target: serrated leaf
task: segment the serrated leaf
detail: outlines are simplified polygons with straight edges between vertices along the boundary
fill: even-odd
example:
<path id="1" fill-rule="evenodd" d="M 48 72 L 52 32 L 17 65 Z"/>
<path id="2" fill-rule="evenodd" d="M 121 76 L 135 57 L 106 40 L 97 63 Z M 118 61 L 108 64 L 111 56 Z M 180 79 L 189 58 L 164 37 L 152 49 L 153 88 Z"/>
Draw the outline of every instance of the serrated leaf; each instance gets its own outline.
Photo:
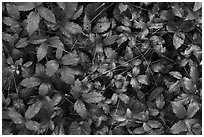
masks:
<path id="1" fill-rule="evenodd" d="M 175 92 L 180 90 L 180 84 L 181 86 L 180 81 L 176 81 L 176 82 L 170 85 L 169 88 L 170 93 L 171 92 Z"/>
<path id="2" fill-rule="evenodd" d="M 195 2 L 194 6 L 193 11 L 196 11 L 202 8 L 202 2 Z"/>
<path id="3" fill-rule="evenodd" d="M 42 7 L 38 7 L 38 9 L 37 9 L 41 17 L 50 22 L 55 23 L 56 23 L 56 21 L 55 16 L 53 12 L 47 8 L 40 6 Z"/>
<path id="4" fill-rule="evenodd" d="M 180 121 L 176 123 L 171 127 L 171 133 L 176 134 L 178 134 L 183 131 L 188 131 L 187 127 L 184 121 Z"/>
<path id="5" fill-rule="evenodd" d="M 26 121 L 25 125 L 27 129 L 34 131 L 38 131 L 40 127 L 40 124 L 38 122 L 30 120 Z"/>
<path id="6" fill-rule="evenodd" d="M 40 101 L 35 102 L 34 104 L 30 105 L 26 112 L 25 113 L 25 117 L 26 119 L 30 119 L 34 117 L 40 110 L 42 106 L 42 102 Z"/>
<path id="7" fill-rule="evenodd" d="M 101 23 L 97 23 L 94 27 L 92 31 L 95 33 L 101 33 L 105 31 L 110 27 L 111 23 L 109 22 L 103 22 Z"/>
<path id="8" fill-rule="evenodd" d="M 62 57 L 61 63 L 64 65 L 69 65 L 76 66 L 78 64 L 79 60 L 78 56 L 75 50 L 75 53 L 74 51 L 71 53 L 67 54 Z"/>
<path id="9" fill-rule="evenodd" d="M 82 95 L 84 101 L 88 103 L 97 103 L 104 99 L 103 95 L 101 93 L 95 92 L 91 92 L 87 94 L 86 93 Z"/>
<path id="10" fill-rule="evenodd" d="M 182 78 L 182 74 L 181 76 L 180 72 L 176 71 L 173 71 L 169 72 L 169 74 L 178 79 L 181 79 Z"/>
<path id="11" fill-rule="evenodd" d="M 12 18 L 18 19 L 20 15 L 20 14 L 16 6 L 17 5 L 7 3 L 6 6 L 7 11 L 9 16 L 14 17 Z"/>
<path id="12" fill-rule="evenodd" d="M 91 22 L 87 16 L 86 13 L 83 20 L 83 29 L 87 31 L 88 32 L 92 31 L 91 30 Z"/>
<path id="13" fill-rule="evenodd" d="M 63 68 L 61 71 L 61 78 L 65 83 L 70 84 L 74 83 L 75 79 L 75 75 L 79 75 L 82 73 L 80 71 L 76 70 L 75 70 L 71 68 L 65 67 L 67 68 Z"/>
<path id="14" fill-rule="evenodd" d="M 11 120 L 16 124 L 20 124 L 23 123 L 23 119 L 22 115 L 17 112 L 14 108 L 9 108 L 8 111 L 8 115 Z"/>
<path id="15" fill-rule="evenodd" d="M 197 102 L 193 101 L 191 101 L 188 107 L 186 116 L 188 117 L 186 118 L 192 118 L 197 112 L 200 108 L 199 104 Z"/>
<path id="16" fill-rule="evenodd" d="M 137 78 L 138 82 L 145 85 L 148 85 L 148 75 L 138 75 Z"/>
<path id="17" fill-rule="evenodd" d="M 69 128 L 69 134 L 72 135 L 89 135 L 91 131 L 90 124 L 88 122 L 84 122 L 81 124 L 79 124 L 79 123 L 75 121 L 74 123 L 73 121 Z"/>
<path id="18" fill-rule="evenodd" d="M 28 78 L 23 79 L 23 82 L 22 80 L 20 84 L 28 88 L 32 88 L 37 86 L 41 84 L 41 80 L 39 78 L 32 77 Z"/>
<path id="19" fill-rule="evenodd" d="M 77 24 L 72 22 L 67 22 L 64 26 L 62 30 L 62 32 L 65 36 L 69 36 L 69 34 L 77 34 L 82 32 L 82 28 Z"/>
<path id="20" fill-rule="evenodd" d="M 117 35 L 113 35 L 109 36 L 104 39 L 103 40 L 104 45 L 106 45 L 107 46 L 112 44 L 116 42 L 116 40 L 120 37 Z"/>
<path id="21" fill-rule="evenodd" d="M 84 118 L 86 115 L 87 111 L 85 105 L 81 100 L 77 100 L 74 105 L 74 110 L 76 110 L 79 115 Z"/>
<path id="22" fill-rule="evenodd" d="M 78 3 L 76 2 L 67 2 L 66 4 L 65 2 L 65 7 L 66 17 L 64 18 L 68 19 L 71 18 L 77 9 Z"/>
<path id="23" fill-rule="evenodd" d="M 59 63 L 55 60 L 51 60 L 49 61 L 45 64 L 46 66 L 46 74 L 50 77 L 54 75 L 55 73 L 55 71 L 56 73 L 59 67 Z"/>
<path id="24" fill-rule="evenodd" d="M 82 5 L 78 7 L 78 9 L 71 18 L 72 19 L 74 20 L 80 17 L 83 11 L 83 5 Z"/>
<path id="25" fill-rule="evenodd" d="M 51 85 L 47 83 L 42 83 L 39 88 L 39 94 L 42 96 L 44 96 L 48 94 L 49 90 L 51 90 Z"/>
<path id="26" fill-rule="evenodd" d="M 185 117 L 186 115 L 186 110 L 184 106 L 179 102 L 171 102 L 172 106 L 172 109 L 176 116 L 181 119 Z"/>
<path id="27" fill-rule="evenodd" d="M 37 56 L 38 62 L 42 60 L 47 54 L 48 52 L 48 48 L 47 44 L 44 43 L 40 45 L 37 50 Z"/>
<path id="28" fill-rule="evenodd" d="M 193 81 L 193 80 L 186 77 L 183 78 L 183 83 L 185 88 L 192 93 L 194 93 L 196 90 L 196 86 Z"/>
<path id="29" fill-rule="evenodd" d="M 154 120 L 150 120 L 146 123 L 152 128 L 159 128 L 163 125 L 158 121 Z"/>
<path id="30" fill-rule="evenodd" d="M 2 22 L 8 26 L 17 25 L 18 25 L 18 22 L 15 21 L 14 18 L 8 17 L 4 17 L 2 21 L 4 21 Z"/>
<path id="31" fill-rule="evenodd" d="M 178 32 L 174 34 L 173 39 L 173 44 L 176 49 L 178 49 L 184 42 L 185 38 L 185 34 L 181 32 Z"/>
<path id="32" fill-rule="evenodd" d="M 37 30 L 39 26 L 40 18 L 39 14 L 36 12 L 30 12 L 30 13 L 27 18 L 26 22 L 27 24 L 26 29 L 28 32 L 29 36 L 30 36 Z"/>
<path id="33" fill-rule="evenodd" d="M 20 2 L 16 3 L 16 6 L 19 11 L 27 11 L 32 10 L 35 6 L 33 2 Z"/>

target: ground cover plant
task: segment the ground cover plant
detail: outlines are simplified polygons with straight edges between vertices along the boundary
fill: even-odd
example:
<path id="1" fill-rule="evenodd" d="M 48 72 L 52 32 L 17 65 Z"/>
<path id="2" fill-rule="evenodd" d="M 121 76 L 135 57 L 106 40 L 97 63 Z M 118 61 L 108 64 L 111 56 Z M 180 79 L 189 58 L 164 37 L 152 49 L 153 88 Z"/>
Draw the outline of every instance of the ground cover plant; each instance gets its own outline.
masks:
<path id="1" fill-rule="evenodd" d="M 167 135 L 171 134 L 190 135 L 200 135 L 202 127 L 202 79 L 201 75 L 202 71 L 202 4 L 198 2 L 168 3 L 139 2 L 99 3 L 80 3 L 48 2 L 10 3 L 4 2 L 2 6 L 2 134 L 8 134 L 67 135 L 141 135 L 145 134 L 152 135 Z"/>

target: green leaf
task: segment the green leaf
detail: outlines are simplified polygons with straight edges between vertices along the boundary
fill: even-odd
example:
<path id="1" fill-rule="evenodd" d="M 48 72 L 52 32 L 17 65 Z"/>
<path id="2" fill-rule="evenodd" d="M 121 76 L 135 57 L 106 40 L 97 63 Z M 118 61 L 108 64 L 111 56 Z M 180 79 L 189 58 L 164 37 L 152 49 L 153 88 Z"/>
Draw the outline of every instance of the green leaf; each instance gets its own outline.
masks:
<path id="1" fill-rule="evenodd" d="M 91 133 L 91 129 L 90 124 L 89 122 L 81 122 L 79 123 L 75 121 L 74 123 L 73 121 L 69 128 L 69 134 L 72 135 L 89 135 Z"/>
<path id="2" fill-rule="evenodd" d="M 173 44 L 176 49 L 178 49 L 184 42 L 185 38 L 185 34 L 181 32 L 178 32 L 174 34 L 173 39 Z"/>
<path id="3" fill-rule="evenodd" d="M 181 18 L 183 17 L 184 13 L 183 9 L 178 6 L 180 5 L 176 4 L 173 6 L 172 5 L 172 10 L 175 16 L 177 16 Z"/>
<path id="4" fill-rule="evenodd" d="M 40 18 L 39 14 L 36 12 L 30 12 L 30 13 L 27 17 L 26 23 L 27 23 L 26 29 L 30 37 L 36 30 L 37 30 L 39 26 Z"/>
<path id="5" fill-rule="evenodd" d="M 6 6 L 7 11 L 9 16 L 14 18 L 17 19 L 19 18 L 20 14 L 16 6 L 17 5 L 7 3 Z"/>
<path id="6" fill-rule="evenodd" d="M 22 80 L 20 84 L 28 88 L 32 88 L 37 86 L 41 84 L 41 80 L 39 78 L 32 77 L 28 78 L 23 79 L 23 82 Z"/>
<path id="7" fill-rule="evenodd" d="M 47 54 L 48 52 L 48 48 L 47 44 L 44 43 L 40 45 L 37 50 L 37 56 L 38 62 L 42 60 Z"/>
<path id="8" fill-rule="evenodd" d="M 187 127 L 185 123 L 185 121 L 180 121 L 176 123 L 171 127 L 171 133 L 176 134 L 178 134 L 183 131 L 188 131 Z"/>
<path id="9" fill-rule="evenodd" d="M 50 77 L 54 75 L 57 71 L 59 67 L 59 63 L 55 60 L 51 60 L 49 61 L 45 64 L 46 66 L 46 74 Z"/>
<path id="10" fill-rule="evenodd" d="M 79 61 L 78 55 L 77 55 L 76 51 L 71 52 L 73 53 L 65 54 L 62 58 L 61 63 L 64 65 L 68 65 L 77 66 L 77 65 Z"/>
<path id="11" fill-rule="evenodd" d="M 179 102 L 171 102 L 172 106 L 172 109 L 176 116 L 181 119 L 185 117 L 186 115 L 186 110 L 183 105 Z"/>
<path id="12" fill-rule="evenodd" d="M 197 102 L 193 101 L 191 101 L 189 105 L 187 111 L 187 115 L 186 113 L 187 117 L 188 118 L 192 118 L 197 112 L 200 108 L 199 104 Z"/>
<path id="13" fill-rule="evenodd" d="M 101 33 L 105 31 L 110 27 L 111 23 L 109 22 L 103 22 L 101 23 L 97 23 L 94 27 L 92 31 L 95 33 Z"/>
<path id="14" fill-rule="evenodd" d="M 17 112 L 14 108 L 8 108 L 8 115 L 11 120 L 16 124 L 19 124 L 23 123 L 23 119 L 22 115 Z"/>
<path id="15" fill-rule="evenodd" d="M 35 102 L 34 104 L 30 105 L 26 112 L 25 113 L 25 117 L 26 119 L 30 119 L 34 117 L 40 110 L 42 106 L 42 102 L 40 101 Z"/>
<path id="16" fill-rule="evenodd" d="M 195 2 L 194 6 L 193 11 L 196 11 L 202 8 L 202 2 Z"/>
<path id="17" fill-rule="evenodd" d="M 148 75 L 138 75 L 137 78 L 138 82 L 145 85 L 148 85 Z"/>
<path id="18" fill-rule="evenodd" d="M 180 30 L 184 32 L 188 32 L 194 29 L 195 27 L 195 25 L 193 21 L 189 20 L 185 21 L 183 21 L 179 27 Z"/>
<path id="19" fill-rule="evenodd" d="M 83 29 L 87 31 L 88 32 L 92 31 L 91 30 L 91 22 L 87 16 L 86 13 L 83 20 Z"/>
<path id="20" fill-rule="evenodd" d="M 87 111 L 85 105 L 81 100 L 77 100 L 74 105 L 74 110 L 76 110 L 79 115 L 84 118 L 86 115 Z"/>
<path id="21" fill-rule="evenodd" d="M 152 128 L 159 128 L 163 125 L 158 121 L 154 120 L 150 120 L 146 123 Z"/>
<path id="22" fill-rule="evenodd" d="M 186 89 L 187 90 L 191 92 L 192 93 L 194 93 L 196 90 L 196 86 L 193 81 L 193 80 L 186 77 L 184 77 L 183 80 L 183 84 Z"/>
<path id="23" fill-rule="evenodd" d="M 65 3 L 65 10 L 66 14 L 65 18 L 67 19 L 71 18 L 77 9 L 78 3 L 76 2 L 69 2 Z"/>
<path id="24" fill-rule="evenodd" d="M 162 109 L 165 103 L 163 94 L 160 95 L 160 96 L 156 98 L 156 102 L 157 108 Z"/>
<path id="25" fill-rule="evenodd" d="M 126 104 L 127 104 L 129 100 L 129 96 L 128 96 L 124 94 L 119 94 L 118 96 L 120 100 Z"/>
<path id="26" fill-rule="evenodd" d="M 66 36 L 69 36 L 69 34 L 77 34 L 82 32 L 82 28 L 77 24 L 72 22 L 66 22 L 66 23 L 62 29 L 61 29 L 63 34 Z"/>
<path id="27" fill-rule="evenodd" d="M 145 132 L 143 127 L 138 127 L 134 129 L 133 134 L 144 134 Z"/>
<path id="28" fill-rule="evenodd" d="M 47 8 L 40 6 L 42 7 L 38 7 L 38 10 L 37 8 L 39 15 L 40 13 L 40 16 L 49 22 L 56 23 L 56 21 L 55 16 L 53 12 Z"/>
<path id="29" fill-rule="evenodd" d="M 83 11 L 83 5 L 79 6 L 77 10 L 71 18 L 72 19 L 74 20 L 78 18 L 82 15 Z"/>
<path id="30" fill-rule="evenodd" d="M 117 35 L 113 35 L 109 36 L 104 39 L 103 40 L 104 45 L 106 45 L 107 46 L 112 44 L 116 42 L 116 40 L 120 37 Z"/>
<path id="31" fill-rule="evenodd" d="M 34 2 L 18 2 L 20 3 L 16 3 L 16 6 L 19 11 L 27 11 L 31 10 L 35 7 Z"/>
<path id="32" fill-rule="evenodd" d="M 86 93 L 82 95 L 84 101 L 88 103 L 97 103 L 104 99 L 103 95 L 100 93 L 94 91 L 92 92 L 91 92 L 87 94 Z"/>
<path id="33" fill-rule="evenodd" d="M 176 92 L 180 90 L 180 88 L 181 84 L 179 80 L 169 86 L 169 92 Z"/>
<path id="34" fill-rule="evenodd" d="M 82 73 L 80 71 L 72 69 L 73 68 L 66 67 L 62 69 L 61 72 L 61 78 L 65 83 L 69 84 L 73 84 L 75 80 L 75 75 L 79 75 Z"/>
<path id="35" fill-rule="evenodd" d="M 139 89 L 140 88 L 140 84 L 139 83 L 136 79 L 137 78 L 131 78 L 131 79 L 130 83 L 134 90 L 135 89 Z"/>
<path id="36" fill-rule="evenodd" d="M 39 130 L 40 126 L 41 125 L 37 122 L 31 120 L 27 120 L 29 121 L 26 121 L 25 125 L 27 129 L 34 131 L 38 132 L 37 131 Z"/>
<path id="37" fill-rule="evenodd" d="M 56 93 L 53 98 L 52 101 L 53 106 L 54 106 L 58 105 L 61 101 L 63 97 L 62 98 L 62 94 L 58 93 Z"/>
<path id="38" fill-rule="evenodd" d="M 169 74 L 178 79 L 181 79 L 182 78 L 182 74 L 181 76 L 180 72 L 176 71 L 173 71 L 169 72 Z"/>
<path id="39" fill-rule="evenodd" d="M 51 89 L 51 85 L 47 83 L 42 83 L 39 88 L 39 94 L 43 96 L 47 95 L 48 93 Z"/>
<path id="40" fill-rule="evenodd" d="M 196 84 L 197 80 L 198 82 L 199 76 L 198 70 L 196 66 L 191 66 L 190 71 L 190 75 L 192 79 Z"/>

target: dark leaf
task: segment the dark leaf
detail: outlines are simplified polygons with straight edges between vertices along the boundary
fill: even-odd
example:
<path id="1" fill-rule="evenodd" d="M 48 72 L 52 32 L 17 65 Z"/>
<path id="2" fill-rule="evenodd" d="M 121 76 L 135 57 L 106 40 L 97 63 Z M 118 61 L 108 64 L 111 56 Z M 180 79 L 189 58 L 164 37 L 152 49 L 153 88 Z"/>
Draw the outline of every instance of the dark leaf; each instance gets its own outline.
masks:
<path id="1" fill-rule="evenodd" d="M 30 105 L 26 112 L 25 113 L 25 117 L 26 119 L 30 119 L 34 117 L 40 110 L 42 106 L 42 102 L 40 101 L 35 102 L 34 104 Z"/>

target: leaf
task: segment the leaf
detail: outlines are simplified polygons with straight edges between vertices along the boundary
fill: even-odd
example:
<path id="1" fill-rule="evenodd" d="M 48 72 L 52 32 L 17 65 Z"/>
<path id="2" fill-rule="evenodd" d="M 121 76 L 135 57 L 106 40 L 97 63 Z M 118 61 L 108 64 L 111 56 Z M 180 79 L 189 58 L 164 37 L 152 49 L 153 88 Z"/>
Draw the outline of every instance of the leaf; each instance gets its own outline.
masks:
<path id="1" fill-rule="evenodd" d="M 84 101 L 88 103 L 97 103 L 104 99 L 105 99 L 102 94 L 94 91 L 95 92 L 91 92 L 87 94 L 83 94 L 82 96 Z"/>
<path id="2" fill-rule="evenodd" d="M 81 123 L 81 121 L 79 125 L 79 123 L 75 121 L 74 123 L 73 121 L 69 128 L 69 134 L 72 135 L 89 135 L 91 132 L 91 128 L 89 123 L 87 122 L 85 122 Z"/>
<path id="3" fill-rule="evenodd" d="M 185 38 L 185 34 L 181 32 L 178 32 L 174 34 L 173 39 L 173 44 L 176 49 L 178 49 L 184 42 Z"/>
<path id="4" fill-rule="evenodd" d="M 156 98 L 156 104 L 158 109 L 162 109 L 165 103 L 163 94 L 160 95 L 160 96 Z"/>
<path id="5" fill-rule="evenodd" d="M 40 13 L 40 16 L 49 22 L 56 23 L 56 21 L 55 16 L 53 12 L 47 8 L 40 6 L 42 7 L 38 7 L 38 10 L 37 8 L 39 15 Z"/>
<path id="6" fill-rule="evenodd" d="M 92 31 L 95 33 L 101 33 L 105 31 L 110 27 L 111 23 L 109 22 L 105 22 L 101 23 L 97 23 L 94 27 Z"/>
<path id="7" fill-rule="evenodd" d="M 85 13 L 85 15 L 83 21 L 83 29 L 87 31 L 88 32 L 92 31 L 91 30 L 91 23 L 89 19 Z"/>
<path id="8" fill-rule="evenodd" d="M 181 85 L 180 81 L 176 81 L 176 82 L 170 85 L 169 87 L 169 91 L 172 92 L 176 92 L 180 90 L 180 85 Z"/>
<path id="9" fill-rule="evenodd" d="M 46 68 L 46 74 L 50 77 L 54 75 L 57 71 L 59 67 L 59 63 L 55 60 L 51 60 L 49 61 L 45 64 Z"/>
<path id="10" fill-rule="evenodd" d="M 186 89 L 192 93 L 194 93 L 196 90 L 196 86 L 193 81 L 193 80 L 186 77 L 184 77 L 183 80 L 183 84 Z"/>
<path id="11" fill-rule="evenodd" d="M 42 102 L 40 101 L 35 102 L 34 104 L 30 105 L 26 112 L 25 113 L 25 117 L 26 119 L 30 119 L 34 117 L 40 110 L 42 106 Z"/>
<path id="12" fill-rule="evenodd" d="M 65 36 L 69 36 L 69 34 L 77 34 L 82 32 L 82 28 L 77 24 L 72 22 L 67 22 L 64 26 L 62 30 L 62 32 Z"/>
<path id="13" fill-rule="evenodd" d="M 19 11 L 27 11 L 31 10 L 35 7 L 34 2 L 20 2 L 16 3 L 16 6 Z"/>
<path id="14" fill-rule="evenodd" d="M 37 30 L 39 26 L 40 18 L 39 14 L 36 12 L 30 12 L 30 13 L 27 17 L 26 23 L 27 23 L 26 29 L 30 37 L 36 30 Z"/>
<path id="15" fill-rule="evenodd" d="M 44 96 L 48 94 L 48 93 L 51 89 L 51 85 L 47 83 L 42 83 L 39 88 L 39 94 L 42 96 Z"/>
<path id="16" fill-rule="evenodd" d="M 120 37 L 117 35 L 113 35 L 109 36 L 104 39 L 103 40 L 104 45 L 106 45 L 107 46 L 112 44 L 116 42 L 116 40 Z"/>
<path id="17" fill-rule="evenodd" d="M 172 6 L 172 10 L 175 16 L 177 16 L 181 18 L 183 17 L 184 13 L 183 9 L 179 7 L 179 5 L 177 3 L 176 5 Z"/>
<path id="18" fill-rule="evenodd" d="M 39 130 L 40 126 L 41 125 L 37 122 L 31 120 L 27 120 L 29 121 L 26 121 L 25 125 L 27 129 L 34 131 L 38 132 L 37 131 Z"/>
<path id="19" fill-rule="evenodd" d="M 55 106 L 59 104 L 61 102 L 62 98 L 62 94 L 58 93 L 56 93 L 53 98 L 52 101 L 53 106 Z"/>
<path id="20" fill-rule="evenodd" d="M 176 116 L 181 119 L 185 117 L 186 115 L 186 110 L 182 104 L 178 102 L 171 102 L 172 106 L 172 109 Z"/>
<path id="21" fill-rule="evenodd" d="M 197 102 L 193 101 L 191 101 L 189 105 L 187 111 L 187 115 L 186 113 L 187 117 L 188 118 L 192 118 L 197 112 L 200 108 L 199 104 Z"/>
<path id="22" fill-rule="evenodd" d="M 191 66 L 190 71 L 190 75 L 192 79 L 195 83 L 198 81 L 199 77 L 199 75 L 197 67 L 193 66 Z"/>
<path id="23" fill-rule="evenodd" d="M 171 133 L 176 134 L 178 134 L 183 131 L 188 131 L 187 127 L 184 121 L 180 121 L 176 123 L 171 127 Z"/>
<path id="24" fill-rule="evenodd" d="M 127 104 L 129 100 L 129 96 L 128 96 L 124 94 L 119 94 L 118 96 L 120 100 L 126 104 Z"/>
<path id="25" fill-rule="evenodd" d="M 139 89 L 140 87 L 140 85 L 136 79 L 137 78 L 131 78 L 131 79 L 130 83 L 134 90 L 135 89 Z"/>
<path id="26" fill-rule="evenodd" d="M 23 123 L 23 119 L 22 115 L 17 112 L 14 108 L 8 108 L 8 115 L 11 120 L 16 124 L 19 124 Z"/>
<path id="27" fill-rule="evenodd" d="M 10 17 L 12 17 L 16 19 L 18 19 L 20 15 L 20 14 L 16 6 L 17 5 L 7 3 L 6 5 L 7 11 Z"/>
<path id="28" fill-rule="evenodd" d="M 193 11 L 196 11 L 202 8 L 202 2 L 195 2 L 194 6 Z"/>
<path id="29" fill-rule="evenodd" d="M 76 110 L 79 115 L 84 118 L 86 115 L 87 111 L 85 105 L 81 100 L 77 100 L 74 105 L 74 110 Z"/>
<path id="30" fill-rule="evenodd" d="M 75 14 L 70 18 L 74 20 L 78 18 L 82 15 L 83 9 L 83 5 L 82 5 L 80 7 L 79 5 L 77 12 L 76 10 Z"/>
<path id="31" fill-rule="evenodd" d="M 193 21 L 189 20 L 185 21 L 183 21 L 179 27 L 180 30 L 184 32 L 188 32 L 194 29 L 195 27 L 195 25 Z"/>
<path id="32" fill-rule="evenodd" d="M 127 10 L 128 9 L 128 5 L 123 5 L 125 4 L 121 3 L 119 5 L 120 14 L 121 13 Z"/>
<path id="33" fill-rule="evenodd" d="M 72 51 L 74 52 L 67 54 L 62 57 L 61 63 L 64 65 L 68 65 L 77 66 L 79 62 L 79 59 L 77 54 L 76 51 Z"/>
<path id="34" fill-rule="evenodd" d="M 170 72 L 169 73 L 169 74 L 178 79 L 182 79 L 182 74 L 181 76 L 180 72 L 176 71 L 172 71 Z"/>
<path id="35" fill-rule="evenodd" d="M 78 3 L 76 2 L 69 2 L 65 3 L 65 10 L 66 14 L 65 18 L 67 19 L 71 18 L 77 9 Z"/>
<path id="36" fill-rule="evenodd" d="M 79 75 L 82 73 L 80 71 L 72 69 L 73 68 L 70 68 L 66 67 L 62 69 L 61 72 L 61 78 L 65 83 L 70 84 L 74 83 L 75 79 L 75 75 Z"/>
<path id="37" fill-rule="evenodd" d="M 48 48 L 47 44 L 44 43 L 40 45 L 37 50 L 37 56 L 38 62 L 42 60 L 47 54 L 48 52 Z"/>
<path id="38" fill-rule="evenodd" d="M 145 85 L 148 85 L 148 75 L 138 75 L 137 78 L 138 82 Z"/>
<path id="39" fill-rule="evenodd" d="M 159 128 L 163 125 L 158 121 L 154 120 L 150 120 L 146 123 L 152 128 Z"/>
<path id="40" fill-rule="evenodd" d="M 20 84 L 28 88 L 32 88 L 37 86 L 41 84 L 41 80 L 39 78 L 32 77 L 28 78 L 23 79 L 23 82 L 22 80 Z"/>

